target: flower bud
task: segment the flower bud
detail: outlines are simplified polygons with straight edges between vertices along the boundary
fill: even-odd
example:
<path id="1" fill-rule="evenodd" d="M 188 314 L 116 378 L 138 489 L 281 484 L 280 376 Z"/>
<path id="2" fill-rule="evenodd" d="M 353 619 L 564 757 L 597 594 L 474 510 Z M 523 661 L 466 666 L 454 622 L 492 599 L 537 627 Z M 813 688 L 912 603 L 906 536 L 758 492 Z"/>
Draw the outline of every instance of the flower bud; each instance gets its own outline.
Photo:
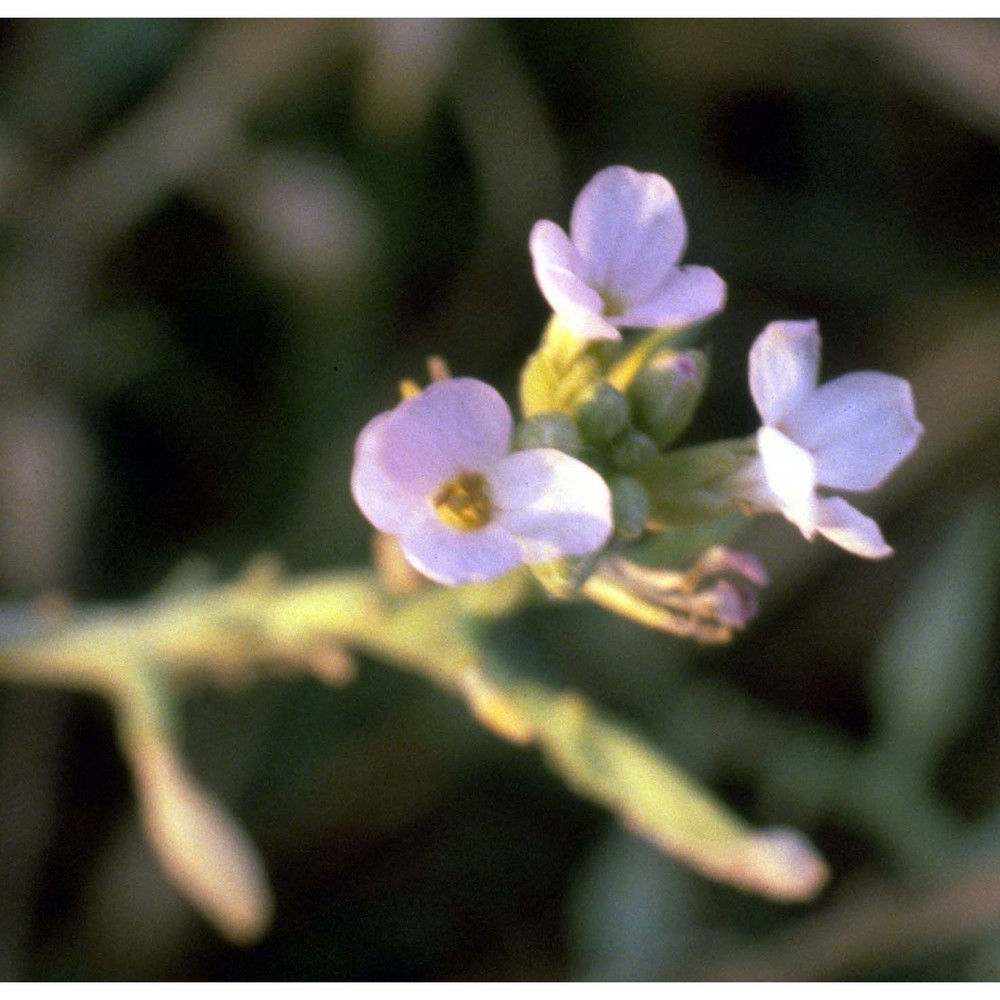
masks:
<path id="1" fill-rule="evenodd" d="M 609 483 L 612 495 L 612 506 L 616 535 L 624 540 L 631 541 L 641 537 L 650 514 L 650 499 L 646 490 L 638 480 L 630 476 L 614 476 Z"/>
<path id="2" fill-rule="evenodd" d="M 575 421 L 566 414 L 553 412 L 540 414 L 520 423 L 514 433 L 513 446 L 515 450 L 526 450 L 549 447 L 557 449 L 571 455 L 578 455 L 584 445 Z"/>
<path id="3" fill-rule="evenodd" d="M 658 454 L 655 442 L 646 434 L 640 431 L 629 429 L 612 446 L 611 454 L 612 460 L 621 472 L 633 472 L 638 470 L 648 463 Z"/>
<path id="4" fill-rule="evenodd" d="M 576 422 L 584 438 L 589 442 L 599 446 L 608 444 L 628 427 L 630 410 L 629 403 L 625 395 L 604 381 L 595 387 L 587 399 L 578 409 L 576 415 Z"/>
<path id="5" fill-rule="evenodd" d="M 668 447 L 686 430 L 692 420 L 705 388 L 708 372 L 707 358 L 702 352 L 693 350 L 679 353 L 664 352 L 657 355 L 636 376 L 628 389 L 636 423 L 651 436 L 660 449 Z"/>

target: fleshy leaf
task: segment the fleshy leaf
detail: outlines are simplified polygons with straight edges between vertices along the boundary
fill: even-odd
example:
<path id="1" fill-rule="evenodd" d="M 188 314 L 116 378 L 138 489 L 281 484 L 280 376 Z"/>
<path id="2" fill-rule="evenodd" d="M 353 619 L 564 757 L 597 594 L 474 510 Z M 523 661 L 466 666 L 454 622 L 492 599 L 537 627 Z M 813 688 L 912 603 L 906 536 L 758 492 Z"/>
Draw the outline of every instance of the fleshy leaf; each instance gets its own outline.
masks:
<path id="1" fill-rule="evenodd" d="M 828 878 L 828 868 L 804 837 L 790 830 L 755 831 L 648 743 L 622 726 L 605 718 L 579 694 L 554 691 L 536 683 L 493 670 L 475 675 L 473 707 L 478 717 L 507 738 L 524 744 L 533 737 L 552 766 L 576 792 L 614 811 L 628 829 L 709 877 L 783 902 L 807 901 L 820 891 Z"/>
<path id="2" fill-rule="evenodd" d="M 147 836 L 172 880 L 225 937 L 239 944 L 249 944 L 260 938 L 271 922 L 273 901 L 261 857 L 245 832 L 223 807 L 195 784 L 168 743 L 150 734 L 131 746 L 132 761 L 138 783 L 141 816 Z"/>

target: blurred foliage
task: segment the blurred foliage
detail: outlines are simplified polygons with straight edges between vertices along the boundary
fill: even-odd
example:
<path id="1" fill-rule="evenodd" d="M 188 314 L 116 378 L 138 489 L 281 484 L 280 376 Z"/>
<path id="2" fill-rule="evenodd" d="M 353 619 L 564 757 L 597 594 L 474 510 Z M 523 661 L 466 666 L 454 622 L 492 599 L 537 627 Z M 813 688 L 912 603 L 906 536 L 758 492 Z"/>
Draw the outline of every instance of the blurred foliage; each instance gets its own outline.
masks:
<path id="1" fill-rule="evenodd" d="M 238 814 L 259 845 L 276 887 L 276 926 L 263 943 L 244 951 L 221 943 L 165 882 L 141 837 L 107 709 L 87 698 L 11 686 L 0 687 L 0 974 L 5 978 L 123 979 L 996 978 L 1000 905 L 1000 694 L 996 634 L 1000 339 L 1000 30 L 994 22 L 643 21 L 265 22 L 5 21 L 0 32 L 0 566 L 4 636 L 24 628 L 24 600 L 57 589 L 89 601 L 140 597 L 193 554 L 228 575 L 261 551 L 275 552 L 296 572 L 366 560 L 370 533 L 349 499 L 348 475 L 355 434 L 434 353 L 516 398 L 517 374 L 547 320 L 525 246 L 535 218 L 566 219 L 574 193 L 598 168 L 620 162 L 667 175 L 679 190 L 692 233 L 686 260 L 716 267 L 730 285 L 729 305 L 705 338 L 713 375 L 690 439 L 747 434 L 756 424 L 745 383 L 746 348 L 769 319 L 818 317 L 825 333 L 824 378 L 865 367 L 908 376 L 927 435 L 916 456 L 870 505 L 898 554 L 885 564 L 860 563 L 775 521 L 754 522 L 740 540 L 773 575 L 760 620 L 732 646 L 706 653 L 587 607 L 540 608 L 496 627 L 494 647 L 527 674 L 583 693 L 640 726 L 756 825 L 794 824 L 808 831 L 836 872 L 825 899 L 792 909 L 720 888 L 656 853 L 563 789 L 532 752 L 517 751 L 481 731 L 453 701 L 369 660 L 342 690 L 303 677 L 226 692 L 194 691 L 184 709 L 190 769 Z"/>

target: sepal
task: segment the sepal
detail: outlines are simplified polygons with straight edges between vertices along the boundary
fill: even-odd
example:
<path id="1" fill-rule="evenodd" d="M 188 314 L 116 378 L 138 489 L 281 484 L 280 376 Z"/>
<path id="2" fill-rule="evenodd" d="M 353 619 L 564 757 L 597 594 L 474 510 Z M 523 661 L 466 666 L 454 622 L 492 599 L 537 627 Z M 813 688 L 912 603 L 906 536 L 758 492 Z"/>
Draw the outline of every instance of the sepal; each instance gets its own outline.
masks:
<path id="1" fill-rule="evenodd" d="M 663 530 L 714 521 L 733 513 L 743 512 L 738 490 L 733 485 L 747 469 L 752 467 L 757 457 L 753 439 L 737 439 L 691 447 L 659 456 L 643 468 L 638 476 L 648 491 L 651 501 L 650 530 Z"/>
<path id="2" fill-rule="evenodd" d="M 557 412 L 573 415 L 602 377 L 617 345 L 598 341 L 581 339 L 560 321 L 559 316 L 553 316 L 545 330 L 540 347 L 527 360 L 520 376 L 520 399 L 523 416 L 529 418 L 545 413 Z"/>

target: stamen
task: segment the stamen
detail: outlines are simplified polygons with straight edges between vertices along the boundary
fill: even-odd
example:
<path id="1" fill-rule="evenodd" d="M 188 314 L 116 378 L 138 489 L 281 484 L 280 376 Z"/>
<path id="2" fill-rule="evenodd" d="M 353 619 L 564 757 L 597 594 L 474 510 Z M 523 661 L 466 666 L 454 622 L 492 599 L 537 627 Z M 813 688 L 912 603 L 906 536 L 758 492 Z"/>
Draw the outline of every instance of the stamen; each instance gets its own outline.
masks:
<path id="1" fill-rule="evenodd" d="M 414 379 L 402 379 L 399 384 L 400 397 L 404 401 L 418 397 L 422 391 L 420 386 Z"/>
<path id="2" fill-rule="evenodd" d="M 474 531 L 479 530 L 489 524 L 493 515 L 493 507 L 487 480 L 480 473 L 462 472 L 454 479 L 442 486 L 433 498 L 433 504 L 440 519 L 447 525 L 460 531 Z"/>
<path id="3" fill-rule="evenodd" d="M 443 357 L 435 355 L 430 355 L 427 359 L 427 367 L 430 380 L 433 382 L 448 380 L 452 377 L 449 365 Z"/>

